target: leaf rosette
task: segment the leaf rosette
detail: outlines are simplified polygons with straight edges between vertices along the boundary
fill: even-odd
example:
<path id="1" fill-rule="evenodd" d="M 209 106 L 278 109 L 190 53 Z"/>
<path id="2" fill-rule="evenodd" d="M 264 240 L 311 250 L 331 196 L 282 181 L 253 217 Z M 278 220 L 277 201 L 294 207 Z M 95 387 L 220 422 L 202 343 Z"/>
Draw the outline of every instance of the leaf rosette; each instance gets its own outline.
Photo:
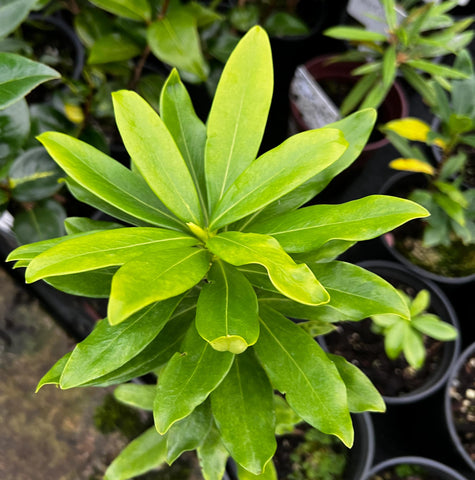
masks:
<path id="1" fill-rule="evenodd" d="M 332 125 L 293 136 L 274 149 L 258 156 L 272 97 L 273 74 L 270 44 L 264 31 L 256 26 L 243 37 L 224 68 L 206 125 L 196 115 L 189 96 L 176 71 L 171 73 L 161 93 L 160 116 L 136 93 L 122 90 L 112 95 L 118 127 L 134 167 L 130 170 L 87 144 L 60 133 L 44 133 L 38 138 L 67 175 L 68 186 L 76 197 L 116 218 L 119 224 L 72 217 L 65 222 L 69 235 L 17 248 L 8 258 L 25 268 L 27 283 L 43 279 L 61 290 L 75 294 L 109 298 L 107 319 L 101 320 L 91 334 L 47 373 L 38 386 L 51 383 L 66 387 L 118 384 L 160 368 L 152 407 L 158 437 L 148 432 L 128 449 L 111 466 L 106 479 L 129 478 L 131 465 L 140 463 L 139 444 L 151 449 L 146 458 L 171 462 L 186 450 L 197 449 L 206 480 L 221 478 L 227 456 L 231 455 L 243 468 L 256 475 L 262 473 L 276 450 L 273 390 L 279 390 L 300 417 L 325 433 L 336 435 L 349 447 L 354 442 L 350 411 L 384 410 L 383 400 L 360 371 L 327 355 L 303 326 L 308 322 L 321 331 L 340 319 L 358 320 L 376 314 L 410 315 L 406 305 L 392 286 L 372 273 L 334 259 L 357 241 L 371 239 L 411 219 L 428 215 L 422 207 L 408 200 L 375 195 L 341 205 L 318 205 L 300 208 L 358 157 L 376 121 L 373 109 L 360 111 Z M 120 465 L 128 465 L 126 474 Z"/>

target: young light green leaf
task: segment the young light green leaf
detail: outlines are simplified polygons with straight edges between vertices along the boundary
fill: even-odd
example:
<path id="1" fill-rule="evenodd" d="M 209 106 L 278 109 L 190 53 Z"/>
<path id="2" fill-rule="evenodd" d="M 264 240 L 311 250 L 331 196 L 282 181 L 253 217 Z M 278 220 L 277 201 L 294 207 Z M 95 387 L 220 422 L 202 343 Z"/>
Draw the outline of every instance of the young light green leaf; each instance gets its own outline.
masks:
<path id="1" fill-rule="evenodd" d="M 277 147 L 265 153 L 252 163 L 234 182 L 225 193 L 213 212 L 210 221 L 210 230 L 218 229 L 261 209 L 294 189 L 316 175 L 341 157 L 348 145 L 341 132 L 335 129 L 324 128 L 317 130 L 309 130 L 293 136 Z"/>
<path id="2" fill-rule="evenodd" d="M 260 310 L 261 322 L 261 331 L 258 341 L 254 347 L 259 359 L 270 379 L 274 388 L 286 394 L 286 399 L 289 404 L 301 418 L 324 433 L 333 434 L 339 438 L 350 448 L 353 442 L 353 430 L 347 404 L 346 387 L 335 366 L 328 358 L 316 341 L 308 335 L 294 323 L 271 309 L 262 306 Z"/>
<path id="3" fill-rule="evenodd" d="M 211 428 L 201 445 L 197 449 L 197 453 L 203 476 L 205 480 L 222 480 L 226 468 L 226 464 L 229 453 L 222 443 L 220 434 L 213 422 L 213 424 Z"/>
<path id="4" fill-rule="evenodd" d="M 170 428 L 167 434 L 167 463 L 171 465 L 183 452 L 197 449 L 203 443 L 209 432 L 213 423 L 213 419 L 209 402 L 206 401 L 194 409 L 192 413 L 183 419 L 173 424 Z"/>
<path id="5" fill-rule="evenodd" d="M 329 358 L 333 361 L 346 387 L 348 402 L 348 407 L 351 412 L 357 413 L 367 411 L 383 412 L 387 409 L 382 397 L 368 378 L 360 369 L 339 355 L 327 354 Z"/>
<path id="6" fill-rule="evenodd" d="M 42 377 L 37 386 L 35 392 L 36 393 L 45 385 L 51 384 L 55 385 L 59 385 L 60 381 L 60 378 L 65 366 L 67 363 L 72 352 L 68 352 L 56 362 L 46 374 Z"/>
<path id="7" fill-rule="evenodd" d="M 248 351 L 236 357 L 233 365 L 227 376 L 211 394 L 212 411 L 224 444 L 236 462 L 255 474 L 260 474 L 271 459 L 276 449 L 274 404 L 272 387 L 265 373 L 257 361 L 253 352 Z"/>
<path id="8" fill-rule="evenodd" d="M 203 217 L 197 193 L 191 175 L 181 154 L 170 133 L 160 118 L 150 105 L 138 95 L 131 91 L 122 90 L 113 93 L 114 110 L 118 127 L 124 143 L 136 166 L 151 188 L 165 205 L 176 215 L 184 221 L 202 225 Z M 147 129 L 142 128 L 143 123 L 147 124 Z"/>
<path id="9" fill-rule="evenodd" d="M 416 69 L 419 69 L 432 75 L 439 75 L 446 78 L 455 79 L 464 79 L 468 78 L 468 75 L 451 67 L 424 60 L 408 60 L 406 64 Z"/>
<path id="10" fill-rule="evenodd" d="M 205 341 L 199 335 L 193 324 L 189 330 L 182 345 L 181 352 L 174 355 L 160 374 L 154 406 L 154 414 L 155 424 L 158 431 L 164 433 L 176 422 L 187 416 L 208 397 L 211 392 L 219 385 L 230 369 L 235 355 L 228 352 L 219 352 L 215 350 Z"/>
<path id="11" fill-rule="evenodd" d="M 126 405 L 144 410 L 153 411 L 153 403 L 156 391 L 156 385 L 146 385 L 131 383 L 126 383 L 118 386 L 114 391 L 114 396 L 116 400 Z"/>
<path id="12" fill-rule="evenodd" d="M 179 8 L 168 11 L 166 16 L 159 18 L 150 24 L 147 31 L 147 38 L 149 46 L 156 57 L 181 71 L 191 74 L 196 77 L 198 82 L 206 80 L 209 72 L 209 68 L 202 54 L 200 39 L 198 31 L 196 19 L 191 12 L 184 8 Z"/>
<path id="13" fill-rule="evenodd" d="M 210 254 L 204 249 L 192 247 L 186 247 L 178 249 L 164 250 L 159 247 L 150 247 L 145 254 L 138 256 L 123 265 L 113 277 L 110 300 L 108 306 L 108 318 L 111 325 L 118 324 L 139 310 L 152 303 L 170 298 L 185 292 L 201 281 L 210 267 Z"/>
<path id="14" fill-rule="evenodd" d="M 324 35 L 334 38 L 339 39 L 352 41 L 375 42 L 387 42 L 387 37 L 383 34 L 377 32 L 369 31 L 363 28 L 358 27 L 337 26 L 328 29 L 324 31 Z"/>
<path id="15" fill-rule="evenodd" d="M 42 133 L 38 138 L 53 158 L 69 176 L 83 188 L 91 193 L 102 201 L 129 215 L 158 226 L 166 227 L 176 230 L 182 227 L 181 223 L 167 210 L 150 189 L 147 184 L 142 178 L 103 153 L 91 146 L 70 136 L 55 132 Z"/>
<path id="16" fill-rule="evenodd" d="M 259 333 L 258 308 L 257 300 L 254 290 L 246 277 L 235 268 L 217 259 L 213 264 L 207 276 L 208 283 L 202 288 L 197 305 L 196 322 L 196 327 L 201 337 L 208 341 L 213 348 L 219 351 L 229 351 L 235 354 L 241 353 L 250 345 L 256 343 Z"/>
<path id="17" fill-rule="evenodd" d="M 38 85 L 49 80 L 60 77 L 59 73 L 46 65 L 33 61 L 19 55 L 11 53 L 0 52 L 0 110 L 3 109 L 21 99 Z M 2 10 L 6 7 L 0 7 L 0 24 L 3 23 Z M 1 25 L 0 27 L 0 38 L 1 36 Z"/>
<path id="18" fill-rule="evenodd" d="M 254 232 L 273 236 L 287 252 L 292 253 L 307 252 L 318 249 L 331 240 L 360 241 L 371 239 L 389 231 L 412 219 L 424 217 L 429 215 L 426 209 L 415 203 L 402 198 L 380 195 L 373 195 L 338 205 L 316 205 L 307 207 L 265 220 L 257 221 L 251 226 Z"/>
<path id="19" fill-rule="evenodd" d="M 265 267 L 272 283 L 277 290 L 286 296 L 298 302 L 311 305 L 319 305 L 329 301 L 329 295 L 311 272 L 307 265 L 303 264 L 298 265 L 292 259 L 282 248 L 276 240 L 270 236 L 258 234 L 235 232 L 224 232 L 209 239 L 207 243 L 208 248 L 216 255 L 232 265 L 239 266 L 250 264 L 258 264 Z"/>
<path id="20" fill-rule="evenodd" d="M 458 334 L 457 329 L 451 325 L 441 320 L 436 315 L 430 314 L 423 314 L 425 315 L 420 315 L 412 320 L 411 326 L 420 332 L 433 338 L 440 341 L 450 341 L 455 339 Z"/>
<path id="21" fill-rule="evenodd" d="M 413 368 L 417 369 L 421 368 L 424 363 L 426 355 L 426 350 L 423 341 L 422 335 L 414 329 L 410 328 L 407 324 L 404 333 L 403 349 L 404 355 L 407 361 Z"/>
<path id="22" fill-rule="evenodd" d="M 410 313 L 413 318 L 425 311 L 429 307 L 430 303 L 430 294 L 428 290 L 423 289 L 419 291 L 412 301 L 410 303 Z"/>
<path id="23" fill-rule="evenodd" d="M 406 322 L 396 322 L 388 328 L 385 333 L 384 339 L 385 349 L 387 356 L 391 359 L 396 359 L 402 351 L 403 349 L 405 330 L 411 327 L 407 327 Z"/>
<path id="24" fill-rule="evenodd" d="M 213 210 L 228 188 L 235 180 L 255 159 L 263 136 L 271 101 L 273 88 L 272 57 L 268 38 L 262 27 L 254 27 L 243 37 L 227 62 L 217 88 L 207 124 L 207 138 L 205 154 L 205 167 L 210 210 Z"/>
<path id="25" fill-rule="evenodd" d="M 104 480 L 129 480 L 158 466 L 166 461 L 166 436 L 162 436 L 157 433 L 154 427 L 151 427 L 125 447 L 109 466 L 105 473 Z"/>
<path id="26" fill-rule="evenodd" d="M 202 121 L 197 117 L 187 90 L 181 81 L 177 71 L 173 70 L 162 89 L 160 100 L 160 111 L 162 119 L 175 141 L 184 159 L 193 179 L 199 197 L 201 208 L 205 217 L 206 225 L 208 222 L 208 217 L 206 195 L 206 184 L 204 170 L 204 151 L 206 140 L 206 128 Z"/>
<path id="27" fill-rule="evenodd" d="M 133 20 L 140 21 L 150 21 L 152 13 L 148 0 L 91 0 L 91 3 L 102 9 L 119 16 Z"/>
<path id="28" fill-rule="evenodd" d="M 343 319 L 357 321 L 376 314 L 392 313 L 408 319 L 410 315 L 407 305 L 394 287 L 382 278 L 373 273 L 355 265 L 339 261 L 334 261 L 323 264 L 312 264 L 310 268 L 328 291 L 330 296 L 330 303 L 317 308 L 325 310 L 330 309 L 338 311 Z"/>
<path id="29" fill-rule="evenodd" d="M 105 319 L 100 322 L 87 338 L 78 344 L 72 353 L 62 374 L 60 384 L 62 389 L 73 388 L 105 375 L 119 368 L 140 353 L 146 346 L 152 342 L 166 324 L 181 298 L 174 298 L 166 301 L 153 304 L 128 319 L 120 325 L 112 326 Z"/>
<path id="30" fill-rule="evenodd" d="M 390 87 L 394 82 L 396 75 L 397 69 L 396 46 L 392 45 L 386 50 L 383 56 L 382 73 L 382 77 L 383 87 L 386 88 Z"/>
<path id="31" fill-rule="evenodd" d="M 156 254 L 163 250 L 178 248 L 190 247 L 199 243 L 196 238 L 176 232 L 158 228 L 136 227 L 128 227 L 96 232 L 78 238 L 68 239 L 34 258 L 27 269 L 26 274 L 26 282 L 28 283 L 52 276 L 79 273 L 111 266 L 122 265 L 134 258 L 145 254 L 150 250 L 150 255 Z"/>

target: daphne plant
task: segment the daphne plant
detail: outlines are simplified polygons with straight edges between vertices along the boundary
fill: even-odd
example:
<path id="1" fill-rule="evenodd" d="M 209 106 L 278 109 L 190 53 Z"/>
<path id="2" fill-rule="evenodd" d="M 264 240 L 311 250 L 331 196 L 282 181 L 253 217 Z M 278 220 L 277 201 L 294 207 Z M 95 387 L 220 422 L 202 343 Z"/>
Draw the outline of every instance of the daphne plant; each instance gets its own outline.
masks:
<path id="1" fill-rule="evenodd" d="M 176 71 L 172 72 L 162 90 L 159 115 L 133 91 L 118 91 L 113 96 L 117 124 L 133 163 L 130 170 L 91 146 L 63 134 L 48 132 L 38 138 L 67 174 L 68 185 L 73 195 L 125 223 L 93 221 L 83 217 L 66 219 L 67 236 L 18 248 L 7 258 L 26 268 L 27 283 L 43 279 L 61 290 L 75 294 L 109 298 L 107 316 L 78 347 L 57 362 L 38 385 L 56 384 L 65 389 L 81 386 L 119 384 L 153 371 L 158 377 L 157 386 L 147 390 L 156 425 L 125 448 L 106 473 L 107 480 L 127 479 L 164 461 L 173 462 L 183 451 L 197 449 L 205 479 L 221 479 L 229 454 L 251 474 L 261 475 L 276 449 L 273 391 L 278 389 L 299 416 L 320 431 L 339 437 L 348 447 L 354 442 L 350 412 L 385 409 L 381 399 L 362 372 L 339 357 L 328 356 L 303 328 L 288 317 L 326 328 L 335 311 L 355 321 L 382 312 L 409 317 L 408 307 L 391 285 L 364 269 L 333 259 L 357 241 L 373 238 L 413 218 L 427 216 L 427 210 L 408 200 L 376 195 L 339 205 L 316 205 L 299 209 L 358 157 L 375 123 L 375 112 L 369 108 L 321 129 L 302 132 L 256 159 L 268 115 L 273 87 L 272 57 L 267 34 L 257 26 L 244 35 L 224 68 L 206 126 L 199 120 Z"/>

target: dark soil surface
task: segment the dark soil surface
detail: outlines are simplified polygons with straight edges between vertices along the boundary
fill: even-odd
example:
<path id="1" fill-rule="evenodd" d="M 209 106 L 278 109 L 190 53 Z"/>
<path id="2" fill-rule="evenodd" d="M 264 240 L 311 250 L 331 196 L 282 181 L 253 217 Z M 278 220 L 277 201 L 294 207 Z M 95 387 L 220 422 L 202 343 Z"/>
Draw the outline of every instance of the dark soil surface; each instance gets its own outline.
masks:
<path id="1" fill-rule="evenodd" d="M 463 446 L 471 458 L 475 463 L 475 353 L 465 362 L 450 386 L 450 395 L 452 416 L 455 428 Z"/>
<path id="2" fill-rule="evenodd" d="M 390 397 L 398 397 L 409 393 L 424 385 L 433 373 L 437 370 L 442 358 L 443 346 L 441 342 L 426 338 L 425 343 L 427 350 L 427 355 L 425 363 L 421 369 L 417 370 L 408 365 L 405 359 L 401 356 L 394 360 L 390 360 L 386 355 L 384 348 L 384 337 L 371 331 L 371 319 L 366 319 L 360 322 L 343 322 L 337 326 L 337 331 L 326 336 L 325 340 L 331 352 L 342 356 L 362 370 L 371 380 L 381 394 Z"/>

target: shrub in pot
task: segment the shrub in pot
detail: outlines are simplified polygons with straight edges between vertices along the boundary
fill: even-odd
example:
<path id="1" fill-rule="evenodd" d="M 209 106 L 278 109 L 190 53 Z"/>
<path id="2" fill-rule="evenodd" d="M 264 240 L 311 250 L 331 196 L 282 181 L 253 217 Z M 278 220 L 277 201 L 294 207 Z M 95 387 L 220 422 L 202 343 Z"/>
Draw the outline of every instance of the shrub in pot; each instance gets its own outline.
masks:
<path id="1" fill-rule="evenodd" d="M 322 432 L 339 437 L 347 447 L 354 442 L 350 411 L 382 410 L 381 398 L 360 371 L 340 357 L 327 356 L 314 340 L 314 331 L 329 328 L 327 314 L 337 310 L 356 321 L 374 314 L 391 313 L 410 318 L 408 307 L 394 288 L 372 272 L 333 259 L 357 241 L 375 237 L 411 219 L 428 215 L 424 208 L 408 200 L 376 195 L 340 205 L 322 205 L 300 208 L 358 156 L 375 122 L 375 111 L 366 109 L 323 129 L 303 132 L 256 159 L 272 96 L 272 67 L 270 46 L 265 32 L 257 26 L 244 36 L 225 66 L 206 126 L 195 115 L 190 99 L 175 70 L 163 88 L 160 103 L 161 118 L 136 92 L 120 91 L 113 94 L 117 124 L 133 163 L 132 171 L 80 140 L 52 131 L 38 138 L 69 177 L 66 182 L 75 196 L 125 223 L 100 222 L 78 217 L 66 220 L 69 235 L 17 248 L 8 258 L 25 268 L 28 283 L 42 278 L 64 292 L 109 298 L 107 316 L 76 349 L 58 361 L 39 384 L 56 383 L 62 388 L 123 383 L 147 373 L 159 374 L 153 401 L 155 428 L 134 441 L 133 447 L 125 450 L 120 462 L 106 476 L 109 480 L 134 476 L 129 465 L 138 465 L 144 448 L 154 464 L 197 448 L 205 479 L 220 479 L 228 455 L 253 475 L 261 474 L 275 452 L 273 389 L 285 393 L 286 402 L 305 421 Z M 300 326 L 290 318 L 305 320 Z"/>
<path id="2" fill-rule="evenodd" d="M 419 272 L 438 280 L 446 282 L 458 282 L 469 281 L 475 278 L 475 189 L 464 186 L 462 172 L 466 157 L 463 152 L 446 155 L 443 161 L 436 167 L 432 166 L 423 150 L 411 144 L 409 140 L 446 145 L 444 138 L 431 134 L 429 126 L 417 119 L 408 118 L 388 123 L 384 129 L 394 146 L 398 149 L 403 156 L 389 163 L 392 168 L 420 173 L 416 175 L 402 175 L 391 180 L 383 187 L 384 191 L 410 198 L 422 204 L 432 213 L 424 222 L 415 222 L 406 228 L 385 236 L 386 242 L 403 256 L 409 259 L 408 265 L 415 264 Z"/>
<path id="3" fill-rule="evenodd" d="M 445 394 L 445 418 L 451 439 L 457 450 L 460 455 L 471 469 L 475 470 L 475 431 L 474 427 L 475 413 L 475 344 L 472 344 L 464 350 L 451 370 L 447 384 Z"/>
<path id="4" fill-rule="evenodd" d="M 341 106 L 342 114 L 347 114 L 357 107 L 377 107 L 384 100 L 398 73 L 414 88 L 429 105 L 434 105 L 436 101 L 434 89 L 427 81 L 429 77 L 445 87 L 448 79 L 466 78 L 465 74 L 456 68 L 434 63 L 434 58 L 450 54 L 455 54 L 468 45 L 473 37 L 473 31 L 467 30 L 472 22 L 470 18 L 456 21 L 446 13 L 457 4 L 449 1 L 414 6 L 400 22 L 397 17 L 395 0 L 383 0 L 383 5 L 387 27 L 386 33 L 367 30 L 361 27 L 339 26 L 326 29 L 325 34 L 333 38 L 349 41 L 354 46 L 352 50 L 335 58 L 335 60 L 358 61 L 364 63 L 353 71 L 353 75 L 362 75 Z"/>

